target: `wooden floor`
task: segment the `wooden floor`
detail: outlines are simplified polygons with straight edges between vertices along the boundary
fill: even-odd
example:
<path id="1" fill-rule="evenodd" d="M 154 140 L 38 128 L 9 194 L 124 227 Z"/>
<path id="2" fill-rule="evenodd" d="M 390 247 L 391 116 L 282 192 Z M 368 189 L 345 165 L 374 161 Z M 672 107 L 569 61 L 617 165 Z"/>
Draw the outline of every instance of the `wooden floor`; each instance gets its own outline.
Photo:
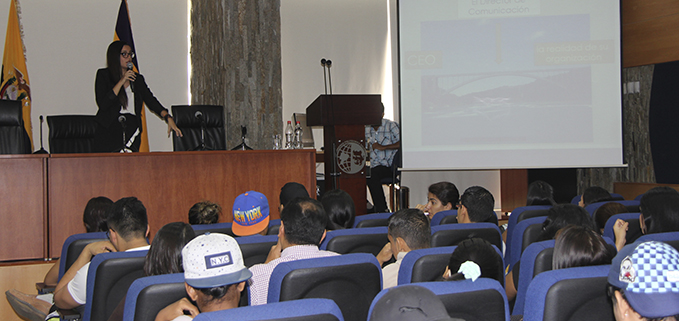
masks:
<path id="1" fill-rule="evenodd" d="M 52 267 L 53 263 L 49 262 L 39 262 L 28 264 L 25 263 L 13 265 L 0 266 L 0 288 L 3 292 L 13 288 L 28 294 L 37 294 L 35 286 L 35 282 L 42 282 L 47 271 Z M 23 320 L 18 317 L 6 299 L 5 294 L 0 300 L 0 313 L 2 320 L 13 321 Z"/>

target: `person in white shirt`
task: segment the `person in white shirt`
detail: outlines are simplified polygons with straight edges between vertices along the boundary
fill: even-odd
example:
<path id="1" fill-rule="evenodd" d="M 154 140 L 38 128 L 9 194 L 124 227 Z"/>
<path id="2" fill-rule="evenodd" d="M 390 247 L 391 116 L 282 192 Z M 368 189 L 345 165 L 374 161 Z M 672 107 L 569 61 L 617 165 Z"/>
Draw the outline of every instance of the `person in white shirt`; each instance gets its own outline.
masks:
<path id="1" fill-rule="evenodd" d="M 72 309 L 86 304 L 87 282 L 87 277 L 90 261 L 95 255 L 107 252 L 149 250 L 149 245 L 147 239 L 149 232 L 148 220 L 146 210 L 141 201 L 134 197 L 129 197 L 121 199 L 114 203 L 107 213 L 108 234 L 109 240 L 92 243 L 85 247 L 77 259 L 65 273 L 55 288 L 54 297 L 54 304 L 61 309 Z"/>
<path id="2" fill-rule="evenodd" d="M 397 260 L 382 269 L 383 281 L 383 289 L 385 289 L 396 286 L 398 282 L 398 273 L 402 260 L 409 251 L 431 247 L 431 234 L 430 221 L 420 209 L 402 209 L 390 216 L 388 220 L 388 237 L 389 241 L 377 256 L 377 260 L 382 265 L 393 257 Z"/>

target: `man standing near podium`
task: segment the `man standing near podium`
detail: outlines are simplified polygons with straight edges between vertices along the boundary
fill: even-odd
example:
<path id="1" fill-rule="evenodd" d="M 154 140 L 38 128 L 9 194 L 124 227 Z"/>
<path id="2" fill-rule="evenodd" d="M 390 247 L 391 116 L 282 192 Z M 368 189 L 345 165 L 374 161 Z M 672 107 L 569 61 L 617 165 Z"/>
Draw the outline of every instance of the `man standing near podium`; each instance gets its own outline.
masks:
<path id="1" fill-rule="evenodd" d="M 382 104 L 382 118 L 380 126 L 366 126 L 365 132 L 366 140 L 371 146 L 370 160 L 371 172 L 370 178 L 367 179 L 367 183 L 374 205 L 374 213 L 387 212 L 388 210 L 384 193 L 382 187 L 381 179 L 393 177 L 391 167 L 396 153 L 400 146 L 400 132 L 399 125 L 395 122 L 384 118 L 384 105 Z"/>

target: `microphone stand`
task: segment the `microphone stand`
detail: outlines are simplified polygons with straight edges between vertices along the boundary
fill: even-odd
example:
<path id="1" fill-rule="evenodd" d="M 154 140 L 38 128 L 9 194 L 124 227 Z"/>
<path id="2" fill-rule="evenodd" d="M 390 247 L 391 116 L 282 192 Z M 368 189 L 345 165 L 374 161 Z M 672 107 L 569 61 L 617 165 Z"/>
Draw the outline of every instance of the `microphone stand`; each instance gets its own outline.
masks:
<path id="1" fill-rule="evenodd" d="M 127 146 L 126 127 L 126 119 L 124 116 L 120 116 L 118 119 L 122 127 L 122 133 L 123 145 L 120 151 L 120 153 L 131 153 L 132 151 Z"/>
<path id="2" fill-rule="evenodd" d="M 247 128 L 246 127 L 241 125 L 241 130 L 242 136 L 241 134 L 242 143 L 237 146 L 231 149 L 232 150 L 252 150 L 252 148 L 247 145 L 245 140 L 247 132 Z"/>
<path id="3" fill-rule="evenodd" d="M 32 154 L 48 154 L 48 152 L 44 149 L 43 144 L 43 115 L 41 115 L 39 116 L 40 126 L 40 140 L 41 148 L 37 151 L 36 151 Z"/>

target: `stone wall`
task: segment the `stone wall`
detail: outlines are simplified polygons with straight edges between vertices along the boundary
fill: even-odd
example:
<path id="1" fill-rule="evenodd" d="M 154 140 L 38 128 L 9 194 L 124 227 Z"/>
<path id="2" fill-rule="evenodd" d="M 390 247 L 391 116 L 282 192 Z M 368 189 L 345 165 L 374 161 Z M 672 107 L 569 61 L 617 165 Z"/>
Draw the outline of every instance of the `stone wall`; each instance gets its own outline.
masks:
<path id="1" fill-rule="evenodd" d="M 280 0 L 199 0 L 192 2 L 191 15 L 191 103 L 221 105 L 225 107 L 227 147 L 232 148 L 241 143 L 241 124 L 247 127 L 248 145 L 255 149 L 272 149 L 272 135 L 282 133 L 282 116 L 280 20 Z"/>
<path id="2" fill-rule="evenodd" d="M 655 183 L 655 178 L 649 138 L 649 107 L 654 65 L 624 68 L 622 73 L 623 83 L 640 81 L 640 93 L 623 94 L 623 136 L 624 162 L 628 164 L 628 168 L 596 168 L 578 169 L 577 173 L 578 179 L 578 193 L 582 193 L 588 186 L 600 186 L 612 192 L 614 182 L 640 182 Z"/>

